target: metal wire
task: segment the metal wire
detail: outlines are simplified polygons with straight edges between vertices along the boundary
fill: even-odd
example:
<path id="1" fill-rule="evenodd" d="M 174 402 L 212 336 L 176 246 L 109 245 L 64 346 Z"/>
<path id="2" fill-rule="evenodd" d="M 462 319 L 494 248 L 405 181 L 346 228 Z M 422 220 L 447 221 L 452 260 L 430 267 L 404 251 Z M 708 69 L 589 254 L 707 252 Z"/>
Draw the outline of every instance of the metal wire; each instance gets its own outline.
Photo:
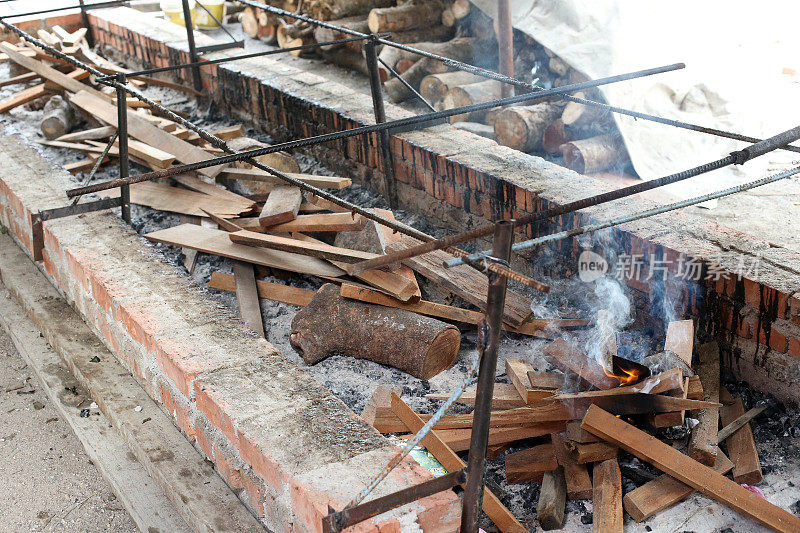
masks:
<path id="1" fill-rule="evenodd" d="M 521 242 L 513 245 L 512 249 L 516 251 L 528 249 L 545 243 L 557 241 L 584 234 L 635 221 L 720 198 L 728 196 L 779 181 L 800 173 L 800 166 L 792 169 L 754 181 L 697 197 L 654 208 L 630 215 L 620 217 L 603 222 L 579 227 Z M 458 265 L 461 258 L 444 262 L 444 267 L 450 267 Z"/>
<path id="2" fill-rule="evenodd" d="M 88 185 L 93 179 L 97 171 L 100 167 L 102 163 L 107 156 L 110 150 L 116 141 L 119 135 L 119 131 L 116 130 L 104 149 L 100 156 L 95 163 L 88 176 L 84 181 L 83 186 Z M 77 204 L 81 197 L 82 196 L 76 196 L 72 203 L 73 206 Z"/>

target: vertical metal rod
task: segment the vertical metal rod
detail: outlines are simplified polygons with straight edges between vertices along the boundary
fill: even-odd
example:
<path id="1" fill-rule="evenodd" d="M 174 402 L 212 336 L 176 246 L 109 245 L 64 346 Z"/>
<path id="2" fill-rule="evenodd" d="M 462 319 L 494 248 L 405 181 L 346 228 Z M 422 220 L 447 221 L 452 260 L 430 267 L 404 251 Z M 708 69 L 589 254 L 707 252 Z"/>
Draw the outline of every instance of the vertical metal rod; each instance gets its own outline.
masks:
<path id="1" fill-rule="evenodd" d="M 499 72 L 505 76 L 514 78 L 514 59 L 513 30 L 511 20 L 510 0 L 498 0 L 498 36 L 499 58 Z M 513 86 L 507 83 L 502 83 L 502 97 L 508 97 L 513 95 L 514 91 Z"/>
<path id="2" fill-rule="evenodd" d="M 83 23 L 87 30 L 85 37 L 89 46 L 90 47 L 94 47 L 95 43 L 89 18 L 85 6 L 84 0 L 79 0 L 79 2 L 82 18 Z"/>
<path id="3" fill-rule="evenodd" d="M 119 165 L 119 172 L 120 178 L 127 178 L 129 174 L 128 130 L 127 125 L 127 94 L 123 87 L 127 84 L 125 74 L 121 73 L 116 75 L 116 79 L 119 84 L 116 90 L 118 115 Z M 129 224 L 131 223 L 130 200 L 130 185 L 124 185 L 120 188 L 121 200 L 121 214 L 124 221 Z"/>
<path id="4" fill-rule="evenodd" d="M 378 124 L 386 122 L 386 118 L 380 77 L 378 67 L 378 62 L 376 46 L 376 35 L 365 41 L 365 57 L 370 77 L 370 86 L 376 123 Z M 385 197 L 391 209 L 395 209 L 397 205 L 397 199 L 396 186 L 390 142 L 390 133 L 385 130 L 377 133 L 384 177 L 384 191 Z"/>
<path id="5" fill-rule="evenodd" d="M 483 342 L 478 344 L 482 350 L 468 460 L 467 473 L 462 514 L 461 533 L 475 533 L 478 529 L 478 519 L 481 508 L 484 489 L 485 462 L 488 443 L 490 415 L 497 362 L 497 351 L 502 329 L 502 320 L 506 293 L 507 279 L 490 271 L 485 322 L 481 327 Z M 496 222 L 493 244 L 495 257 L 506 262 L 510 259 L 511 248 L 513 241 L 513 224 L 507 220 Z"/>
<path id="6" fill-rule="evenodd" d="M 182 0 L 184 19 L 186 28 L 188 45 L 190 58 L 190 62 L 194 63 L 198 62 L 199 58 L 196 47 L 194 38 L 192 17 L 189 5 L 189 0 Z M 199 67 L 195 65 L 191 68 L 195 90 L 200 91 L 202 90 L 202 84 Z"/>

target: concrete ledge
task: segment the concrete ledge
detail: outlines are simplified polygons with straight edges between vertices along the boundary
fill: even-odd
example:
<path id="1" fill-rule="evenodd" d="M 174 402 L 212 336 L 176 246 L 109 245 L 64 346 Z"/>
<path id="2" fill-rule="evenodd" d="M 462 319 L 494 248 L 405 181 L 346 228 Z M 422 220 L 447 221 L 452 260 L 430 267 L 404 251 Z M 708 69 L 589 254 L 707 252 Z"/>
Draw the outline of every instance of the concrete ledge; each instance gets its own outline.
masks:
<path id="1" fill-rule="evenodd" d="M 800 255 L 685 212 L 676 212 L 607 230 L 590 243 L 592 248 L 636 257 L 645 272 L 671 260 L 664 280 L 627 279 L 642 323 L 659 324 L 660 318 L 656 310 L 668 290 L 677 318 L 694 318 L 703 336 L 717 338 L 732 363 L 730 367 L 742 380 L 757 375 L 754 385 L 785 379 L 795 385 L 800 385 L 800 337 L 781 320 L 800 325 Z M 606 191 L 615 187 L 447 125 L 392 136 L 394 170 L 402 207 L 424 215 L 429 221 L 456 232 L 490 220 L 515 217 Z M 278 140 L 296 139 L 373 123 L 371 100 L 353 89 L 267 56 L 200 68 L 207 93 L 222 110 L 264 130 Z M 123 53 L 127 59 L 149 67 L 189 62 L 181 27 L 123 7 L 91 13 L 97 40 Z M 320 145 L 307 150 L 330 167 L 380 192 L 382 179 L 376 136 L 363 136 Z M 543 273 L 556 276 L 573 276 L 582 247 L 574 238 L 537 250 L 535 258 L 517 257 L 513 266 L 530 273 Z M 652 201 L 639 197 L 563 216 L 542 225 L 540 232 L 560 231 L 591 221 L 602 211 L 603 219 L 632 213 L 655 205 Z M 677 260 L 696 265 L 703 277 L 697 282 L 680 279 Z M 800 403 L 800 387 L 794 386 L 779 390 L 781 400 Z M 409 116 L 409 112 L 388 103 L 385 110 L 389 120 Z M 760 271 L 736 277 L 741 264 L 759 260 Z M 739 327 L 755 310 L 759 332 Z M 736 348 L 741 340 L 752 340 L 760 347 L 758 353 Z M 727 274 L 728 279 L 705 279 L 710 270 Z M 224 51 L 212 57 L 234 56 L 238 51 Z M 178 79 L 190 84 L 185 70 Z M 203 35 L 201 45 L 213 42 Z M 779 367 L 785 370 L 776 375 L 772 369 Z"/>
<path id="2" fill-rule="evenodd" d="M 186 436 L 215 464 L 221 475 L 271 531 L 320 531 L 320 519 L 331 505 L 340 509 L 370 477 L 382 469 L 396 449 L 329 392 L 282 357 L 271 344 L 254 336 L 230 314 L 221 311 L 173 267 L 160 262 L 143 240 L 107 212 L 45 222 L 44 272 L 117 358 L 139 380 L 150 396 L 162 404 Z M 65 204 L 64 192 L 70 184 L 68 172 L 54 167 L 17 136 L 6 134 L 0 141 L 0 219 L 30 256 L 31 247 L 30 212 Z M 448 491 L 389 512 L 359 526 L 359 532 L 414 523 L 428 531 L 457 531 L 461 507 L 455 493 Z M 376 497 L 430 478 L 431 474 L 409 458 L 378 489 Z"/>

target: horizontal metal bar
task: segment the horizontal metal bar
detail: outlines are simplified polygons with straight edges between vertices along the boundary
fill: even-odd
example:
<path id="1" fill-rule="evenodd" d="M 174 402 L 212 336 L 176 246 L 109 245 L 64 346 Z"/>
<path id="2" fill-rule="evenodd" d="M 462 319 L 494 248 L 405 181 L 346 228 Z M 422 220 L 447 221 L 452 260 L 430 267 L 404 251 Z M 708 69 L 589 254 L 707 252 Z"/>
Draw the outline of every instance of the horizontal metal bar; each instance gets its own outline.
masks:
<path id="1" fill-rule="evenodd" d="M 74 5 L 65 7 L 53 8 L 23 13 L 4 15 L 0 17 L 0 19 L 15 17 L 20 17 L 37 15 L 73 9 L 81 9 L 82 5 Z M 83 9 L 87 10 L 110 7 L 125 6 L 129 5 L 129 1 L 125 0 L 110 0 L 108 1 L 84 5 Z"/>
<path id="2" fill-rule="evenodd" d="M 245 41 L 241 40 L 242 41 L 236 41 L 224 43 L 202 46 L 197 47 L 196 50 L 199 53 L 208 53 L 217 51 L 221 51 L 234 48 L 245 48 Z"/>
<path id="3" fill-rule="evenodd" d="M 49 209 L 40 211 L 38 214 L 41 221 L 45 221 L 77 215 L 122 206 L 122 201 L 119 196 L 114 198 L 108 198 L 84 203 Z"/>
<path id="4" fill-rule="evenodd" d="M 332 513 L 322 519 L 323 533 L 335 533 L 375 516 L 411 502 L 451 489 L 466 482 L 466 469 L 461 469 L 445 475 L 401 490 L 393 493 L 338 512 Z"/>

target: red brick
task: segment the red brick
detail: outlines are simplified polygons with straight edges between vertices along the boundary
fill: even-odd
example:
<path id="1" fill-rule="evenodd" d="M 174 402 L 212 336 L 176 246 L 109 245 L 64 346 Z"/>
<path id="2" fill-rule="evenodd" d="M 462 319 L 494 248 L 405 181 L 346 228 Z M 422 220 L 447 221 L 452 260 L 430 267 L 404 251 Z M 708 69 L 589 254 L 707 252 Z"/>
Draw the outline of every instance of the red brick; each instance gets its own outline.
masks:
<path id="1" fill-rule="evenodd" d="M 785 335 L 780 332 L 778 328 L 774 328 L 770 331 L 769 340 L 769 346 L 774 350 L 781 353 L 786 353 L 788 346 L 788 341 Z"/>
<path id="2" fill-rule="evenodd" d="M 748 279 L 744 277 L 743 282 L 744 286 L 745 302 L 757 308 L 760 307 L 761 301 L 761 287 L 758 283 Z"/>
<path id="3" fill-rule="evenodd" d="M 788 354 L 794 357 L 800 358 L 800 339 L 795 338 L 791 338 L 789 341 Z"/>

